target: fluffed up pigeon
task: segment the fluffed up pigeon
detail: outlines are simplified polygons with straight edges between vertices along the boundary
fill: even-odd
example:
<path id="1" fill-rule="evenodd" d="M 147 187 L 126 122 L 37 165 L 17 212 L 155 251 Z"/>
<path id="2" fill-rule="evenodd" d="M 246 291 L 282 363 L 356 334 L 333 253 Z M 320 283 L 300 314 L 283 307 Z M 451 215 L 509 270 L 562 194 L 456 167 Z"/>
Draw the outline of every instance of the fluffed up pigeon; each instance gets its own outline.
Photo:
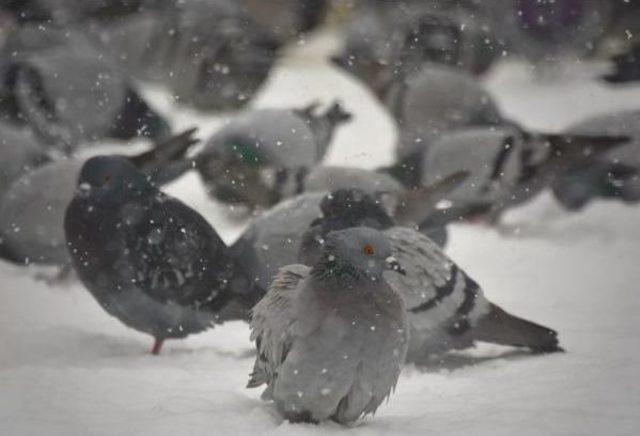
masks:
<path id="1" fill-rule="evenodd" d="M 27 124 L 38 136 L 41 141 L 69 153 L 80 143 L 86 144 L 104 138 L 127 139 L 144 135 L 158 140 L 169 135 L 170 129 L 165 120 L 144 102 L 124 75 L 82 35 L 74 31 L 66 31 L 46 26 L 29 25 L 18 29 L 11 34 L 0 56 L 0 114 L 4 119 L 20 124 Z"/>
<path id="2" fill-rule="evenodd" d="M 106 311 L 129 327 L 153 336 L 156 340 L 151 353 L 158 354 L 165 339 L 179 338 L 208 329 L 217 323 L 230 319 L 247 319 L 249 309 L 256 301 L 243 302 L 231 290 L 240 278 L 235 261 L 230 257 L 226 246 L 215 231 L 202 216 L 179 201 L 162 193 L 125 158 L 100 156 L 89 159 L 82 168 L 76 195 L 67 209 L 64 224 L 65 232 L 74 268 L 82 282 Z"/>
<path id="3" fill-rule="evenodd" d="M 383 271 L 394 268 L 397 274 L 402 270 L 392 257 L 390 244 L 382 234 L 372 229 L 361 227 L 328 233 L 320 261 L 310 266 L 290 265 L 281 269 L 266 295 L 252 310 L 252 338 L 256 343 L 258 354 L 248 387 L 268 385 L 262 397 L 273 399 L 279 412 L 291 422 L 318 422 L 331 419 L 343 424 L 349 424 L 368 414 L 373 414 L 385 399 L 389 397 L 397 382 L 407 350 L 408 336 L 407 317 L 402 297 L 387 284 L 383 277 Z"/>
<path id="4" fill-rule="evenodd" d="M 466 171 L 471 174 L 460 186 L 452 191 L 448 198 L 458 210 L 464 210 L 467 205 L 482 202 L 492 206 L 478 215 L 491 223 L 497 223 L 500 217 L 507 209 L 524 203 L 549 187 L 572 166 L 587 163 L 627 141 L 628 137 L 620 136 L 569 134 L 548 134 L 530 133 L 518 128 L 503 127 L 499 128 L 475 128 L 449 133 L 433 144 L 420 166 L 423 179 L 422 183 L 429 184 L 454 171 Z"/>
<path id="5" fill-rule="evenodd" d="M 317 103 L 298 109 L 262 109 L 248 112 L 221 128 L 209 141 L 197 157 L 197 168 L 211 195 L 216 199 L 224 202 L 245 204 L 250 207 L 261 206 L 271 206 L 284 197 L 289 197 L 304 190 L 302 184 L 307 171 L 323 158 L 333 137 L 336 128 L 351 119 L 351 115 L 335 102 L 324 112 L 316 115 Z"/>
<path id="6" fill-rule="evenodd" d="M 65 268 L 71 265 L 66 243 L 63 224 L 66 210 L 76 191 L 79 174 L 87 159 L 78 157 L 49 162 L 23 174 L 7 187 L 6 191 L 0 198 L 0 256 L 15 263 L 23 265 L 53 265 Z M 185 158 L 185 153 L 195 141 L 192 137 L 194 130 L 189 130 L 166 141 L 155 145 L 151 150 L 126 158 L 136 166 L 155 184 L 166 184 L 192 167 L 192 162 Z"/>
<path id="7" fill-rule="evenodd" d="M 380 230 L 391 245 L 391 254 L 404 267 L 405 275 L 387 274 L 385 278 L 391 287 L 402 296 L 406 304 L 411 329 L 410 342 L 407 361 L 426 364 L 430 358 L 450 350 L 470 347 L 477 341 L 527 348 L 535 352 L 560 351 L 556 331 L 513 316 L 487 300 L 481 287 L 469 277 L 431 240 L 412 228 L 395 226 L 373 199 L 362 193 L 343 191 L 327 196 L 322 205 L 324 217 L 315 221 L 313 226 L 304 235 L 300 251 L 299 262 L 310 266 L 322 258 L 328 235 L 335 231 L 351 226 L 372 226 Z"/>
<path id="8" fill-rule="evenodd" d="M 98 28 L 94 31 L 106 50 L 119 60 L 127 71 L 140 79 L 153 80 L 168 87 L 177 101 L 204 110 L 230 110 L 242 107 L 251 99 L 266 79 L 276 59 L 279 43 L 244 11 L 237 0 L 192 0 L 187 2 L 166 2 L 155 8 L 149 8 Z"/>
<path id="9" fill-rule="evenodd" d="M 556 197 L 564 206 L 571 210 L 579 209 L 595 198 L 616 198 L 626 202 L 635 202 L 640 201 L 640 110 L 619 112 L 590 117 L 576 123 L 565 130 L 569 134 L 594 135 L 608 135 L 627 136 L 631 141 L 617 148 L 597 157 L 592 161 L 585 163 L 578 162 L 553 184 L 553 190 Z"/>

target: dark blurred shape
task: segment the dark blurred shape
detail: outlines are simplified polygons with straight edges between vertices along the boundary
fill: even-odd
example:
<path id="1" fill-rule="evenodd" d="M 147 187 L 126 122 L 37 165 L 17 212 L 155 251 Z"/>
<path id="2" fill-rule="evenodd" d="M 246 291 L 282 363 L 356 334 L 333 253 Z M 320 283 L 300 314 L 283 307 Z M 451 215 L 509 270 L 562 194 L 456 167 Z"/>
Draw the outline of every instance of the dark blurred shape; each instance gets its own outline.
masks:
<path id="1" fill-rule="evenodd" d="M 283 43 L 301 36 L 317 27 L 325 17 L 328 10 L 328 0 L 240 0 L 238 1 L 254 20 L 266 29 L 277 40 Z"/>
<path id="2" fill-rule="evenodd" d="M 640 80 L 640 42 L 636 42 L 627 52 L 615 56 L 611 59 L 614 65 L 614 71 L 607 75 L 603 79 L 610 83 L 625 83 Z"/>
<path id="3" fill-rule="evenodd" d="M 563 58 L 578 59 L 591 54 L 610 24 L 612 15 L 612 2 L 608 0 L 498 0 L 480 3 L 493 24 L 492 27 L 498 37 L 505 40 L 510 50 L 535 63 L 553 63 Z"/>

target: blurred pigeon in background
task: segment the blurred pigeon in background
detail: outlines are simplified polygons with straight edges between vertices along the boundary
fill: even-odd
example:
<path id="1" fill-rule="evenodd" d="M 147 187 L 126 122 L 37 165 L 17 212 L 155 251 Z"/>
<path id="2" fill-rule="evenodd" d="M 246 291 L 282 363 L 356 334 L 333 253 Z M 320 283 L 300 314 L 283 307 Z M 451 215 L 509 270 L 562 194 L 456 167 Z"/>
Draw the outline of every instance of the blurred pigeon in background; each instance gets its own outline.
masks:
<path id="1" fill-rule="evenodd" d="M 492 23 L 492 27 L 498 38 L 505 40 L 509 50 L 538 65 L 546 66 L 564 59 L 578 60 L 592 53 L 608 27 L 612 18 L 612 2 L 608 0 L 542 0 L 499 0 L 491 2 L 482 2 L 482 7 Z"/>
<path id="2" fill-rule="evenodd" d="M 496 57 L 502 50 L 494 39 L 480 8 L 458 2 L 361 2 L 361 7 L 357 9 L 354 17 L 347 25 L 344 47 L 341 53 L 332 58 L 333 62 L 348 70 L 357 71 L 356 75 L 375 88 L 368 80 L 377 69 L 386 70 L 388 76 L 397 75 L 404 75 L 418 71 L 424 63 L 440 63 L 457 67 L 477 74 L 486 71 Z"/>
<path id="3" fill-rule="evenodd" d="M 426 63 L 416 72 L 409 74 L 390 74 L 384 69 L 373 68 L 379 71 L 365 78 L 359 77 L 371 86 L 373 91 L 391 114 L 398 126 L 399 135 L 396 151 L 396 164 L 387 169 L 392 175 L 406 185 L 412 187 L 419 186 L 421 170 L 419 166 L 432 143 L 445 133 L 469 127 L 482 126 L 513 126 L 517 124 L 504 117 L 491 96 L 474 76 L 451 66 Z M 347 68 L 347 71 L 357 76 L 359 71 Z"/>
<path id="4" fill-rule="evenodd" d="M 430 357 L 450 350 L 471 347 L 475 341 L 480 341 L 527 348 L 537 352 L 550 352 L 560 350 L 556 333 L 552 330 L 513 316 L 487 300 L 478 284 L 457 267 L 432 240 L 412 228 L 395 226 L 371 197 L 352 191 L 341 191 L 328 196 L 322 202 L 323 218 L 317 219 L 305 234 L 301 245 L 299 262 L 310 265 L 321 260 L 328 236 L 331 232 L 351 226 L 371 226 L 382 231 L 391 244 L 391 253 L 405 269 L 405 275 L 389 274 L 384 277 L 393 289 L 403 297 L 407 307 L 411 331 L 408 361 L 422 363 Z"/>
<path id="5" fill-rule="evenodd" d="M 168 136 L 170 130 L 166 121 L 143 101 L 126 78 L 107 58 L 97 52 L 88 40 L 77 32 L 33 25 L 20 28 L 11 33 L 0 56 L 0 115 L 3 119 L 31 128 L 41 141 L 67 153 L 72 152 L 79 143 L 85 144 L 104 138 L 128 139 L 139 136 L 145 136 L 157 139 Z"/>
<path id="6" fill-rule="evenodd" d="M 12 13 L 20 23 L 52 23 L 64 25 L 72 25 L 94 20 L 103 21 L 114 20 L 127 15 L 139 12 L 145 8 L 163 4 L 169 4 L 169 0 L 6 0 L 0 5 L 0 9 Z"/>
<path id="7" fill-rule="evenodd" d="M 410 187 L 420 186 L 421 162 L 434 142 L 443 135 L 449 132 L 469 127 L 511 125 L 515 124 L 502 116 L 494 100 L 475 77 L 456 69 L 441 65 L 428 65 L 415 74 L 409 76 L 405 79 L 393 81 L 381 97 L 399 125 L 399 137 L 396 152 L 397 164 L 389 169 L 390 173 Z"/>
<path id="8" fill-rule="evenodd" d="M 218 200 L 230 203 L 241 203 L 251 207 L 272 205 L 303 190 L 302 183 L 307 171 L 323 158 L 331 142 L 336 128 L 351 119 L 351 114 L 344 110 L 339 103 L 335 102 L 323 113 L 316 113 L 317 105 L 313 104 L 301 109 L 261 109 L 248 112 L 233 120 L 214 134 L 197 158 L 197 168 L 210 194 Z"/>
<path id="9" fill-rule="evenodd" d="M 382 273 L 390 268 L 401 271 L 392 256 L 389 243 L 382 234 L 372 229 L 361 227 L 328 233 L 321 259 L 309 268 L 302 265 L 290 265 L 281 269 L 266 295 L 252 310 L 251 339 L 256 341 L 258 355 L 247 387 L 268 386 L 262 397 L 274 400 L 279 412 L 291 422 L 318 422 L 331 419 L 346 425 L 368 414 L 373 414 L 395 387 L 405 358 L 408 340 L 408 324 L 402 297 L 386 284 Z"/>
<path id="10" fill-rule="evenodd" d="M 65 268 L 70 265 L 70 259 L 66 244 L 63 223 L 66 210 L 76 191 L 79 174 L 87 159 L 76 157 L 49 162 L 26 172 L 12 183 L 0 197 L 0 244 L 3 257 L 16 263 L 24 265 L 36 264 L 55 265 Z M 195 141 L 192 137 L 194 130 L 189 130 L 164 142 L 156 144 L 150 151 L 126 157 L 155 184 L 167 183 L 180 175 L 192 167 L 191 161 L 184 156 L 186 152 Z"/>
<path id="11" fill-rule="evenodd" d="M 568 127 L 565 131 L 569 134 L 582 135 L 601 135 L 624 136 L 629 137 L 630 141 L 604 154 L 597 156 L 592 162 L 586 163 L 577 162 L 561 177 L 554 183 L 553 188 L 556 197 L 566 208 L 575 210 L 581 208 L 594 198 L 617 198 L 626 202 L 635 202 L 640 201 L 640 111 L 636 110 L 610 113 L 588 118 Z"/>
<path id="12" fill-rule="evenodd" d="M 183 338 L 211 327 L 216 323 L 231 319 L 247 319 L 248 310 L 255 301 L 240 301 L 231 290 L 239 277 L 236 263 L 228 254 L 227 247 L 215 231 L 202 216 L 179 201 L 162 193 L 124 157 L 100 156 L 89 159 L 82 168 L 76 195 L 68 207 L 64 222 L 65 233 L 74 267 L 82 282 L 106 311 L 129 327 L 154 336 L 155 342 L 152 353 L 159 353 L 163 340 L 171 338 Z"/>
<path id="13" fill-rule="evenodd" d="M 285 43 L 290 40 L 301 37 L 304 33 L 313 30 L 324 19 L 329 8 L 329 4 L 328 0 L 273 0 L 266 2 L 263 0 L 240 0 L 239 3 L 257 23 L 269 31 L 273 38 L 282 43 Z"/>
<path id="14" fill-rule="evenodd" d="M 119 60 L 127 71 L 140 79 L 155 81 L 168 87 L 177 101 L 204 110 L 230 110 L 242 107 L 251 99 L 266 79 L 276 59 L 278 42 L 246 13 L 238 2 L 231 0 L 193 0 L 186 2 L 173 2 L 153 8 L 146 8 L 141 12 L 101 26 L 95 26 L 93 32 L 106 50 Z"/>
<path id="15" fill-rule="evenodd" d="M 455 171 L 468 171 L 471 176 L 448 196 L 456 207 L 464 209 L 466 204 L 474 204 L 481 201 L 491 205 L 490 209 L 479 214 L 491 223 L 497 223 L 500 217 L 507 209 L 523 203 L 553 184 L 556 179 L 574 165 L 590 161 L 627 141 L 628 137 L 600 135 L 556 135 L 531 133 L 515 128 L 491 128 L 484 127 L 463 130 L 447 134 L 434 143 L 421 164 L 423 183 L 430 184 Z"/>

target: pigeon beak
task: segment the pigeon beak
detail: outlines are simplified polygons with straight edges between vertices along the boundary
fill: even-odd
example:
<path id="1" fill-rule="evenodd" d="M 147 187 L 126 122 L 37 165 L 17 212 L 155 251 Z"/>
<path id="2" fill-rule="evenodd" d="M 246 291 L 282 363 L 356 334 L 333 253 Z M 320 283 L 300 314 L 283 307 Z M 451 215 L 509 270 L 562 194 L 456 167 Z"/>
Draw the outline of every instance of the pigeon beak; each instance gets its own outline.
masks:
<path id="1" fill-rule="evenodd" d="M 387 257 L 385 261 L 388 267 L 388 269 L 395 271 L 402 275 L 406 275 L 406 272 L 404 268 L 400 265 L 395 257 L 391 256 Z"/>

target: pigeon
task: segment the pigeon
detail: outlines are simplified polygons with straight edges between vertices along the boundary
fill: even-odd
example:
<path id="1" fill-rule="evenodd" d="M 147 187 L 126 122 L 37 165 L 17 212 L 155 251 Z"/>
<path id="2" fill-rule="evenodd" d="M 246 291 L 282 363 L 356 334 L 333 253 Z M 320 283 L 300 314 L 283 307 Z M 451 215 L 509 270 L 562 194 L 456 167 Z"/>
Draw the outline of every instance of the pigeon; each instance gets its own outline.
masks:
<path id="1" fill-rule="evenodd" d="M 52 265 L 61 267 L 63 274 L 71 263 L 66 244 L 63 224 L 66 208 L 74 197 L 79 174 L 87 159 L 78 157 L 48 162 L 24 173 L 10 184 L 0 199 L 0 256 L 20 265 Z M 156 184 L 167 183 L 191 167 L 192 163 L 189 159 L 184 159 L 184 153 L 196 142 L 192 139 L 193 129 L 156 145 L 149 151 L 127 158 L 148 176 Z"/>
<path id="2" fill-rule="evenodd" d="M 515 124 L 503 116 L 490 94 L 486 91 L 474 76 L 453 67 L 431 63 L 422 65 L 421 69 L 411 74 L 389 76 L 385 74 L 374 80 L 373 91 L 389 111 L 398 125 L 399 135 L 396 151 L 396 163 L 387 170 L 396 178 L 406 185 L 412 187 L 420 186 L 419 180 L 420 172 L 419 164 L 433 142 L 446 133 L 468 127 L 479 126 L 498 126 Z"/>
<path id="3" fill-rule="evenodd" d="M 329 8 L 328 0 L 273 0 L 267 3 L 262 0 L 240 0 L 241 7 L 259 24 L 269 31 L 269 32 L 274 39 L 282 44 L 294 39 L 299 38 L 319 25 L 324 18 Z"/>
<path id="4" fill-rule="evenodd" d="M 402 297 L 382 279 L 384 270 L 394 270 L 393 274 L 402 273 L 401 268 L 392 256 L 389 241 L 379 232 L 364 226 L 328 233 L 321 260 L 309 267 L 302 265 L 288 265 L 281 269 L 266 295 L 252 310 L 251 339 L 255 341 L 258 355 L 247 387 L 267 386 L 262 398 L 273 399 L 279 412 L 290 422 L 321 422 L 330 419 L 347 426 L 366 414 L 373 414 L 394 389 L 403 365 L 408 342 L 407 316 Z"/>
<path id="5" fill-rule="evenodd" d="M 4 119 L 30 127 L 41 141 L 67 154 L 72 153 L 80 143 L 85 144 L 105 138 L 128 139 L 140 136 L 163 140 L 170 132 L 167 122 L 144 102 L 124 75 L 92 46 L 89 40 L 77 32 L 58 29 L 47 26 L 28 25 L 12 33 L 0 57 L 0 114 Z"/>
<path id="6" fill-rule="evenodd" d="M 242 235 L 231 247 L 232 255 L 240 260 L 244 273 L 252 282 L 250 293 L 263 294 L 280 267 L 297 262 L 303 235 L 315 221 L 323 217 L 323 206 L 326 196 L 341 198 L 344 203 L 356 203 L 373 197 L 378 204 L 375 209 L 383 209 L 385 217 L 389 216 L 390 205 L 385 200 L 384 196 L 380 197 L 377 192 L 355 190 L 350 185 L 345 189 L 339 189 L 331 193 L 326 191 L 304 193 L 286 200 L 264 213 L 256 217 Z M 442 245 L 446 244 L 447 236 L 445 226 L 459 218 L 445 208 L 437 208 L 439 201 L 446 197 L 447 193 L 463 180 L 459 175 L 455 175 L 430 188 L 431 196 L 423 195 L 420 210 L 430 204 L 431 212 L 428 216 L 434 224 L 427 227 L 419 227 L 421 231 Z M 357 194 L 357 199 L 346 193 L 344 198 L 336 193 L 341 191 L 348 192 L 361 192 L 367 196 Z M 378 229 L 369 221 L 361 221 L 361 214 L 356 214 L 353 220 Z M 390 225 L 388 218 L 380 218 L 385 224 Z M 402 206 L 394 211 L 402 216 Z M 365 208 L 366 211 L 374 208 Z M 425 189 L 425 194 L 429 191 Z"/>
<path id="7" fill-rule="evenodd" d="M 492 206 L 476 216 L 496 225 L 506 209 L 525 203 L 546 188 L 551 186 L 555 180 L 574 165 L 592 160 L 627 141 L 627 137 L 622 136 L 566 134 L 559 135 L 532 133 L 512 127 L 492 128 L 483 127 L 466 129 L 444 135 L 431 148 L 420 165 L 423 176 L 422 183 L 429 184 L 454 171 L 468 171 L 471 175 L 460 186 L 452 191 L 448 198 L 455 206 L 464 210 L 467 204 L 474 204 L 480 201 Z"/>
<path id="8" fill-rule="evenodd" d="M 627 136 L 630 141 L 606 153 L 587 163 L 577 163 L 562 175 L 553 185 L 553 192 L 560 203 L 570 210 L 579 210 L 595 198 L 616 198 L 626 202 L 636 202 L 640 200 L 640 110 L 630 110 L 593 116 L 578 122 L 565 129 L 566 134 Z"/>
<path id="9" fill-rule="evenodd" d="M 92 33 L 106 51 L 121 62 L 121 66 L 132 75 L 143 80 L 152 80 L 169 88 L 176 101 L 202 110 L 231 110 L 243 107 L 255 94 L 265 81 L 276 59 L 279 43 L 244 11 L 236 0 L 192 0 L 187 2 L 162 2 L 159 6 L 146 8 L 140 12 L 92 29 Z"/>
<path id="10" fill-rule="evenodd" d="M 486 298 L 481 287 L 463 271 L 429 238 L 412 228 L 395 225 L 376 202 L 364 193 L 341 191 L 327 196 L 322 203 L 323 218 L 316 220 L 303 237 L 298 262 L 307 265 L 312 265 L 324 257 L 324 248 L 331 233 L 352 226 L 370 226 L 381 232 L 391 244 L 391 254 L 404 267 L 405 275 L 385 274 L 385 280 L 405 300 L 411 332 L 407 361 L 420 364 L 427 363 L 434 357 L 451 350 L 468 348 L 478 341 L 528 348 L 534 352 L 551 352 L 560 350 L 556 332 L 550 329 L 516 317 L 509 314 Z"/>
<path id="11" fill-rule="evenodd" d="M 405 2 L 401 3 L 379 2 L 365 2 L 363 6 L 357 10 L 354 19 L 347 25 L 345 45 L 341 53 L 333 57 L 332 61 L 346 69 L 361 71 L 355 74 L 367 81 L 368 73 L 380 68 L 386 70 L 388 75 L 402 75 L 419 70 L 424 63 L 431 62 L 454 66 L 476 74 L 486 71 L 497 56 L 499 46 L 482 17 L 482 12 L 468 4 L 463 5 L 452 2 Z"/>
<path id="12" fill-rule="evenodd" d="M 484 13 L 489 17 L 491 27 L 499 39 L 504 39 L 509 51 L 519 55 L 537 65 L 553 64 L 563 59 L 577 60 L 591 53 L 604 34 L 612 18 L 612 2 L 605 0 L 588 0 L 584 1 L 566 0 L 545 1 L 533 0 L 500 0 L 492 2 L 482 2 Z"/>
<path id="13" fill-rule="evenodd" d="M 226 320 L 247 318 L 249 309 L 256 301 L 246 302 L 233 293 L 233 287 L 243 279 L 238 275 L 236 261 L 230 257 L 226 246 L 215 231 L 202 216 L 179 201 L 166 195 L 159 190 L 123 156 L 98 156 L 88 160 L 82 168 L 78 183 L 78 190 L 66 211 L 64 227 L 69 250 L 75 271 L 84 285 L 106 311 L 129 327 L 152 336 L 155 340 L 151 353 L 158 354 L 165 339 L 180 338 L 200 332 Z"/>
<path id="14" fill-rule="evenodd" d="M 335 102 L 323 113 L 316 114 L 317 103 L 298 109 L 263 109 L 251 111 L 233 120 L 214 134 L 196 160 L 199 173 L 212 197 L 223 202 L 244 204 L 250 207 L 274 205 L 282 198 L 302 192 L 301 184 L 307 171 L 323 158 L 333 137 L 336 128 L 350 119 L 351 115 Z"/>
<path id="15" fill-rule="evenodd" d="M 637 42 L 631 46 L 627 52 L 621 53 L 613 56 L 611 60 L 614 65 L 614 70 L 603 77 L 605 81 L 613 84 L 617 84 L 637 81 L 640 80 L 640 43 Z"/>

